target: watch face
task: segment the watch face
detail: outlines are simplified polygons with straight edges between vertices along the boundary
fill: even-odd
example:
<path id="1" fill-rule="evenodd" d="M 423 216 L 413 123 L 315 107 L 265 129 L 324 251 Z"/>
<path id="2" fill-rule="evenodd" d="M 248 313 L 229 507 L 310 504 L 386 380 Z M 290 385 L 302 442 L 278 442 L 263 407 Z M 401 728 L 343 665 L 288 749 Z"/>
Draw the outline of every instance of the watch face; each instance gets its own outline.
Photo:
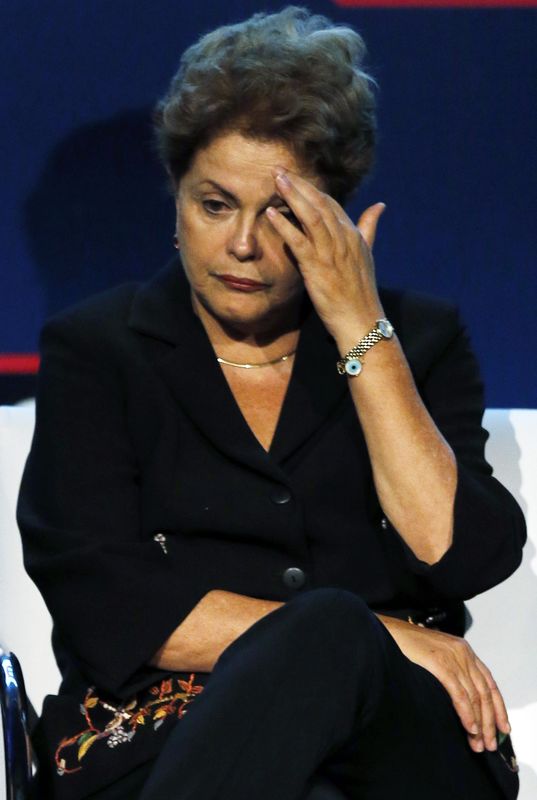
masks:
<path id="1" fill-rule="evenodd" d="M 349 376 L 353 376 L 357 375 L 361 372 L 362 368 L 362 364 L 360 360 L 356 358 L 348 360 L 345 364 L 345 370 Z"/>
<path id="2" fill-rule="evenodd" d="M 391 323 L 386 319 L 382 319 L 377 321 L 377 326 L 379 330 L 383 337 L 388 339 L 392 337 L 394 332 L 394 329 Z"/>

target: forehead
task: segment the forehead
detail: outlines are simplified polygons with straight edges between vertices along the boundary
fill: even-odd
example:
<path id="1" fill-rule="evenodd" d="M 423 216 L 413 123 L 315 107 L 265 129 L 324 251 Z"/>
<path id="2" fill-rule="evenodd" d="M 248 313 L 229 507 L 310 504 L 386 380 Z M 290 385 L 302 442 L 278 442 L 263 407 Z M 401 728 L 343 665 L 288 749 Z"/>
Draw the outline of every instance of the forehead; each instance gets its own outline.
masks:
<path id="1" fill-rule="evenodd" d="M 319 185 L 320 181 L 298 161 L 292 149 L 284 143 L 277 141 L 262 141 L 245 137 L 237 132 L 231 132 L 214 139 L 208 146 L 197 151 L 189 169 L 181 181 L 189 185 L 197 185 L 205 180 L 216 182 L 238 196 L 274 193 L 274 170 L 279 167 L 308 179 Z"/>

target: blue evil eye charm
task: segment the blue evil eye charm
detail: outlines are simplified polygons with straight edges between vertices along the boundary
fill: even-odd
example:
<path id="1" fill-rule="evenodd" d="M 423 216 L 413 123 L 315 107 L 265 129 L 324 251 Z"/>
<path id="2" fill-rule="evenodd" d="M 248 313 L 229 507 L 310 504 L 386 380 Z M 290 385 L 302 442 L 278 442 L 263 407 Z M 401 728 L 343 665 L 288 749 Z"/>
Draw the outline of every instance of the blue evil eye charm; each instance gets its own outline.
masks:
<path id="1" fill-rule="evenodd" d="M 356 358 L 348 360 L 345 364 L 345 370 L 347 374 L 351 376 L 355 376 L 359 374 L 362 370 L 362 364 L 360 360 Z"/>

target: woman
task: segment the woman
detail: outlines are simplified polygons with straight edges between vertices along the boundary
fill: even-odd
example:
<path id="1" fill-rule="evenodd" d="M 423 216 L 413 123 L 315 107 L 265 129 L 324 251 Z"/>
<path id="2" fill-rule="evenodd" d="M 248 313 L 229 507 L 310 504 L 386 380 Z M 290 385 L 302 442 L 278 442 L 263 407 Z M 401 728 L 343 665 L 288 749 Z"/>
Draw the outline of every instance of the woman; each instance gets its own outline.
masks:
<path id="1" fill-rule="evenodd" d="M 35 740 L 40 762 L 38 789 L 46 798 L 249 798 L 392 797 L 516 797 L 516 769 L 496 747 L 510 728 L 503 701 L 488 669 L 465 643 L 462 600 L 506 578 L 519 565 L 525 533 L 521 513 L 511 496 L 494 480 L 483 456 L 482 397 L 474 359 L 455 311 L 438 300 L 377 288 L 371 251 L 383 203 L 365 210 L 356 228 L 341 206 L 371 165 L 374 140 L 372 83 L 361 67 L 363 44 L 358 34 L 296 8 L 216 30 L 189 49 L 157 114 L 157 136 L 175 196 L 177 259 L 145 286 L 123 285 L 58 316 L 44 328 L 35 437 L 23 480 L 19 513 L 28 570 L 42 591 L 55 621 L 54 644 L 64 678 L 59 696 L 47 698 Z"/>

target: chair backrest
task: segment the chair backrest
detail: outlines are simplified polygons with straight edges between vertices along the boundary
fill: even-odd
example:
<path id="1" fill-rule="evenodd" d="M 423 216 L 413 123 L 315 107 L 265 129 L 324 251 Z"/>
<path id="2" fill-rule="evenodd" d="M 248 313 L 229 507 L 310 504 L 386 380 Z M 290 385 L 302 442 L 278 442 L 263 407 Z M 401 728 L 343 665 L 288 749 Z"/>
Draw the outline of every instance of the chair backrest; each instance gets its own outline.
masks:
<path id="1" fill-rule="evenodd" d="M 15 519 L 16 502 L 24 464 L 29 450 L 33 432 L 35 415 L 33 402 L 18 406 L 0 406 L 0 622 L 0 641 L 6 650 L 11 650 L 17 655 L 24 673 L 29 699 L 39 714 L 45 694 L 56 692 L 60 681 L 60 675 L 52 653 L 50 640 L 51 630 L 51 619 L 39 592 L 24 570 L 20 538 Z"/>
<path id="2" fill-rule="evenodd" d="M 528 529 L 528 538 L 521 567 L 511 577 L 495 588 L 469 601 L 468 606 L 474 620 L 467 637 L 475 651 L 491 670 L 505 698 L 513 728 L 512 738 L 521 768 L 521 788 L 519 800 L 532 800 L 537 797 L 537 495 L 537 410 L 515 409 L 493 409 L 486 412 L 484 424 L 491 435 L 486 449 L 487 458 L 494 468 L 495 475 L 514 495 L 525 512 Z"/>

